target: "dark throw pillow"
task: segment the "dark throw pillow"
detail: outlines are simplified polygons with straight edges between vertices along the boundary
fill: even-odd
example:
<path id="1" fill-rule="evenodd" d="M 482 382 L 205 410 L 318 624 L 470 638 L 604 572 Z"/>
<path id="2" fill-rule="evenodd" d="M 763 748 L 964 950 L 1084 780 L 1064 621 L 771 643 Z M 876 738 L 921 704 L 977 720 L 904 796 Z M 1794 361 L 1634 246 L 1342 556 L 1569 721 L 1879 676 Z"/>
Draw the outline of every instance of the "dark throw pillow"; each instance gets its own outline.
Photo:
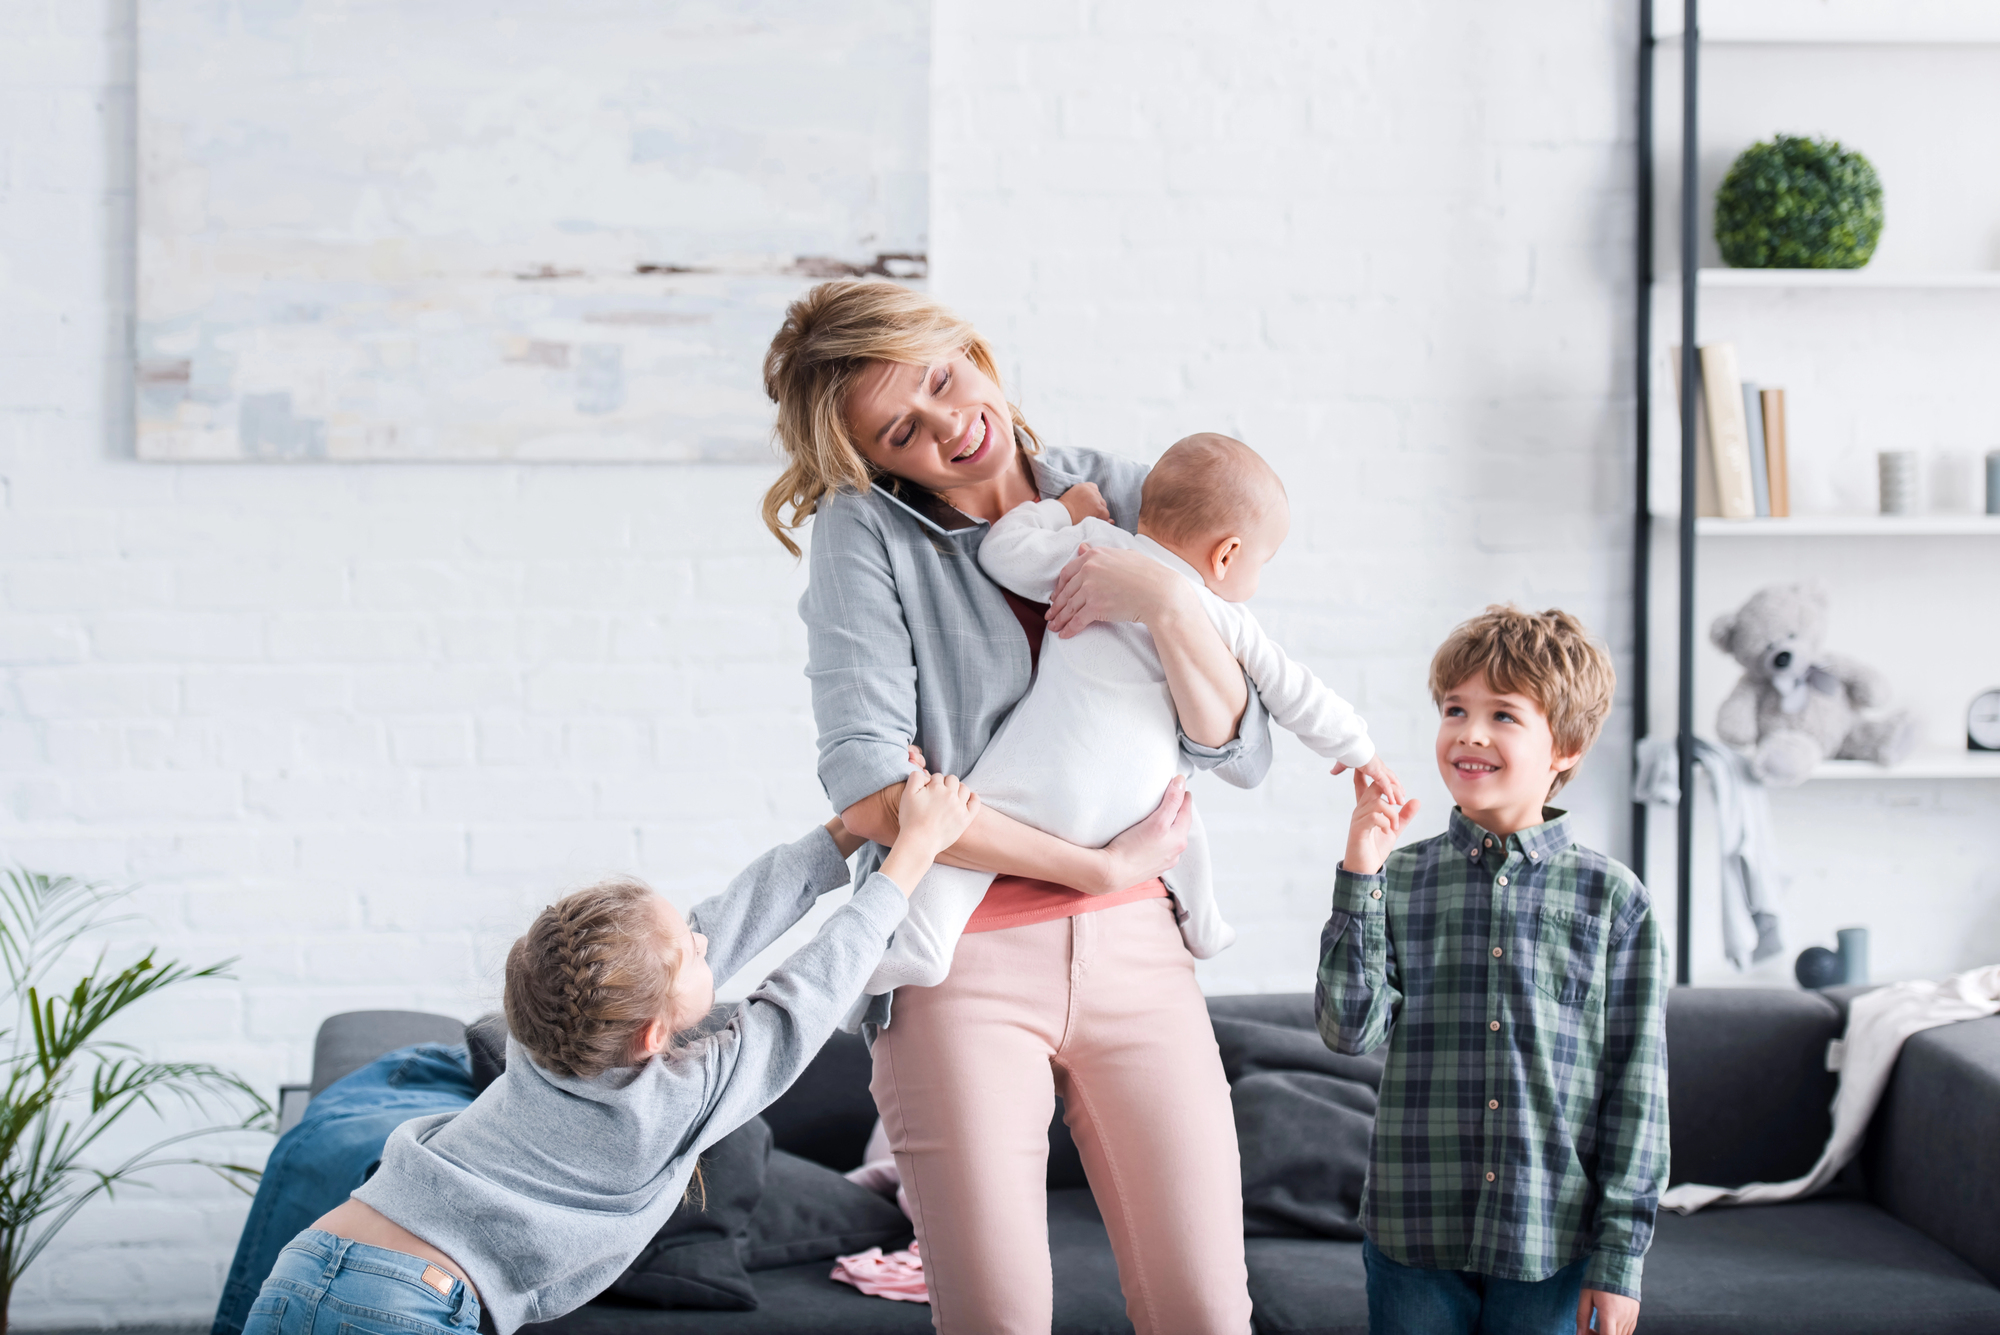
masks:
<path id="1" fill-rule="evenodd" d="M 506 1048 L 509 1032 L 504 1016 L 499 1012 L 489 1012 L 466 1026 L 466 1038 L 473 1084 L 476 1091 L 482 1092 L 505 1072 L 506 1065 Z"/>
<path id="2" fill-rule="evenodd" d="M 889 1251 L 907 1244 L 913 1235 L 910 1222 L 893 1202 L 866 1190 L 829 1168 L 784 1151 L 774 1151 L 769 1158 L 763 1196 L 751 1217 L 744 1247 L 745 1266 L 751 1271 L 773 1269 L 850 1254 L 878 1245 Z"/>
<path id="3" fill-rule="evenodd" d="M 1374 1092 L 1365 1085 L 1314 1072 L 1284 1071 L 1243 1076 L 1231 1089 L 1242 1162 L 1245 1237 L 1314 1237 L 1358 1241 L 1364 1236 L 1358 1218 L 1376 1102 Z"/>
<path id="4" fill-rule="evenodd" d="M 619 1300 L 660 1308 L 748 1311 L 758 1307 L 758 1296 L 744 1265 L 744 1240 L 766 1189 L 766 1167 L 771 1157 L 771 1130 L 761 1118 L 754 1118 L 701 1155 L 701 1184 L 691 1184 L 689 1197 L 605 1293 Z"/>
<path id="5" fill-rule="evenodd" d="M 1214 1029 L 1231 1089 L 1242 1166 L 1245 1233 L 1246 1237 L 1318 1237 L 1354 1241 L 1363 1237 L 1358 1217 L 1382 1067 L 1382 1053 L 1356 1058 L 1330 1052 L 1315 1031 L 1255 1020 L 1215 1017 Z"/>

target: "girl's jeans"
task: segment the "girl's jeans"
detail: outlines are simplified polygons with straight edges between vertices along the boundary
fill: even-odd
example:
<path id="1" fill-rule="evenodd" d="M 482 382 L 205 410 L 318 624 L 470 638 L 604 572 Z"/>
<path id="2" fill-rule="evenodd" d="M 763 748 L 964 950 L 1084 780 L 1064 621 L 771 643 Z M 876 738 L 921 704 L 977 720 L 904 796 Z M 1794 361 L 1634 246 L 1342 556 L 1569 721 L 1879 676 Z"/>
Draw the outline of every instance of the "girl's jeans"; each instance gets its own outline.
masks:
<path id="1" fill-rule="evenodd" d="M 286 1246 L 252 1306 L 243 1335 L 418 1335 L 423 1331 L 445 1335 L 473 1335 L 479 1328 L 481 1309 L 476 1296 L 464 1282 L 420 1258 L 340 1238 L 321 1230 L 307 1229 Z"/>
<path id="2" fill-rule="evenodd" d="M 1366 1270 L 1370 1335 L 1575 1335 L 1577 1313 L 1587 1256 L 1537 1282 L 1507 1280 L 1468 1272 L 1410 1267 L 1390 1259 L 1369 1240 L 1363 1240 L 1363 1257 Z"/>
<path id="3" fill-rule="evenodd" d="M 331 1085 L 309 1104 L 302 1122 L 279 1140 L 268 1159 L 211 1327 L 211 1335 L 237 1335 L 282 1249 L 321 1216 L 344 1202 L 374 1171 L 389 1132 L 408 1119 L 469 1106 L 475 1096 L 464 1045 L 423 1044 L 392 1051 Z"/>

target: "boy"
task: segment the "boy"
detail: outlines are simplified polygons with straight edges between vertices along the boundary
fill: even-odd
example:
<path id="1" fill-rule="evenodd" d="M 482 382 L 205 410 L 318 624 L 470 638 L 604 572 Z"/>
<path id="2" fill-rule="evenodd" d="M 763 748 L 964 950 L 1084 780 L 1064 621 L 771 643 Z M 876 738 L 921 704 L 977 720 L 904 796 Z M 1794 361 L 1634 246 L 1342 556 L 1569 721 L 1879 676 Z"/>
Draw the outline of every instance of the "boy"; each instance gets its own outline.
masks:
<path id="1" fill-rule="evenodd" d="M 1216 433 L 1197 433 L 1174 444 L 1146 476 L 1135 535 L 1113 525 L 1097 487 L 1085 483 L 1054 499 L 1018 506 L 995 523 L 978 550 L 981 567 L 999 584 L 1033 603 L 1050 603 L 1061 573 L 1084 547 L 1133 551 L 1158 564 L 1162 579 L 1183 579 L 1259 692 L 1271 718 L 1335 764 L 1336 775 L 1351 767 L 1400 800 L 1402 791 L 1353 708 L 1268 637 L 1244 603 L 1256 594 L 1262 570 L 1283 542 L 1289 527 L 1288 499 L 1274 469 L 1245 444 Z M 1084 847 L 1099 847 L 1155 809 L 1171 781 L 1187 775 L 1167 671 L 1145 625 L 1107 620 L 1071 637 L 1042 636 L 1032 687 L 964 778 L 985 805 Z M 875 994 L 899 986 L 935 986 L 946 977 L 960 934 L 1014 924 L 1013 908 L 987 899 L 993 875 L 939 864 L 912 897 L 910 912 L 867 990 Z M 1171 889 L 1183 938 L 1195 958 L 1210 958 L 1233 942 L 1234 932 L 1219 915 L 1199 816 L 1191 816 L 1186 853 L 1166 878 L 1118 894 L 1160 898 Z M 1049 916 L 1046 890 L 1017 907 L 1021 917 Z"/>
<path id="2" fill-rule="evenodd" d="M 1441 713 L 1435 758 L 1456 805 L 1446 834 L 1390 852 L 1418 804 L 1400 806 L 1356 777 L 1356 807 L 1322 944 L 1315 1008 L 1319 1032 L 1333 1050 L 1357 1055 L 1389 1042 L 1362 1211 L 1371 1335 L 1490 1331 L 1630 1335 L 1637 1320 L 1642 1265 L 1668 1168 L 1664 950 L 1645 887 L 1622 865 L 1574 842 L 1565 812 L 1546 806 L 1593 743 L 1610 708 L 1616 676 L 1607 655 L 1568 614 L 1495 606 L 1455 629 L 1433 659 L 1429 687 Z"/>

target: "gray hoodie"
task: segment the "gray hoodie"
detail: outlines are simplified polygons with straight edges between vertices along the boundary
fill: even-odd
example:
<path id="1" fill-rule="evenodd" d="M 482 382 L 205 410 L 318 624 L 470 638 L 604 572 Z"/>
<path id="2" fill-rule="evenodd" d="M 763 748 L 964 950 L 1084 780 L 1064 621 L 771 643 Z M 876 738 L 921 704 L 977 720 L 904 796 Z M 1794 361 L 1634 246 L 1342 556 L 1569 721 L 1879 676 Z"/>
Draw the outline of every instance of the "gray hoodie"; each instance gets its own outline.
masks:
<path id="1" fill-rule="evenodd" d="M 722 1028 L 637 1066 L 618 1068 L 589 1080 L 558 1076 L 542 1068 L 510 1037 L 506 1072 L 467 1109 L 404 1122 L 388 1138 L 379 1171 L 352 1195 L 451 1257 L 468 1274 L 501 1334 L 572 1311 L 609 1286 L 679 1206 L 700 1153 L 777 1099 L 811 1060 L 857 997 L 907 910 L 907 900 L 894 882 L 874 873 L 821 930 L 753 991 Z M 804 915 L 822 893 L 848 882 L 847 867 L 824 828 L 770 850 L 689 915 L 691 926 L 709 937 L 708 960 L 720 983 Z"/>

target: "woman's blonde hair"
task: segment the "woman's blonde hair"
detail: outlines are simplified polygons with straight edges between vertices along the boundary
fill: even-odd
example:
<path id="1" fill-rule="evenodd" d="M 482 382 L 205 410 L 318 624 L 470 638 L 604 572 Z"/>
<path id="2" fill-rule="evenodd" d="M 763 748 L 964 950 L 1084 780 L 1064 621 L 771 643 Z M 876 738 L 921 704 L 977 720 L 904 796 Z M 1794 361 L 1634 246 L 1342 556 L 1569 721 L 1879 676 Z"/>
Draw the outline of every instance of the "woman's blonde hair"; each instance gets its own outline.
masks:
<path id="1" fill-rule="evenodd" d="M 776 435 L 786 466 L 763 500 L 762 515 L 769 530 L 796 557 L 801 550 L 789 535 L 815 513 L 823 497 L 836 490 L 866 491 L 877 473 L 860 452 L 844 414 L 845 400 L 862 368 L 874 361 L 925 366 L 961 350 L 990 380 L 1000 383 L 991 348 L 971 325 L 930 296 L 888 281 L 844 279 L 822 283 L 791 304 L 764 360 L 764 384 L 777 409 Z M 1031 454 L 1040 444 L 1017 408 L 1009 404 L 1014 426 Z"/>
<path id="2" fill-rule="evenodd" d="M 1510 604 L 1492 604 L 1481 614 L 1457 626 L 1434 656 L 1428 681 L 1434 704 L 1478 673 L 1496 693 L 1525 695 L 1536 703 L 1549 721 L 1556 755 L 1583 755 L 1594 744 L 1613 705 L 1617 677 L 1610 655 L 1573 616 L 1556 608 L 1533 614 Z M 1547 796 L 1553 797 L 1576 771 L 1574 765 L 1556 775 Z"/>
<path id="3" fill-rule="evenodd" d="M 546 1069 L 560 1075 L 590 1079 L 612 1068 L 633 1064 L 638 1037 L 652 1020 L 666 1018 L 678 971 L 668 957 L 655 893 L 642 882 L 621 876 L 575 892 L 544 909 L 509 951 L 505 971 L 504 1011 L 512 1036 Z"/>

